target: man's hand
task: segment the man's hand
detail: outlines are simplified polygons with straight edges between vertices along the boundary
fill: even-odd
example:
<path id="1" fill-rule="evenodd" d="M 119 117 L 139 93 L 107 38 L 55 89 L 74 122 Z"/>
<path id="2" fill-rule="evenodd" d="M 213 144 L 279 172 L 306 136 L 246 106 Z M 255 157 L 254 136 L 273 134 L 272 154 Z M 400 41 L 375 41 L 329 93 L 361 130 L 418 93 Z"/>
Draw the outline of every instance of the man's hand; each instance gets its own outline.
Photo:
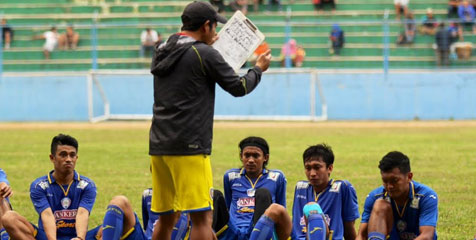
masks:
<path id="1" fill-rule="evenodd" d="M 271 50 L 269 50 L 259 56 L 258 57 L 257 61 L 255 66 L 259 67 L 263 72 L 266 71 L 269 67 L 271 59 Z"/>
<path id="2" fill-rule="evenodd" d="M 2 198 L 6 198 L 11 196 L 12 194 L 12 190 L 10 186 L 4 182 L 0 182 L 0 197 Z"/>

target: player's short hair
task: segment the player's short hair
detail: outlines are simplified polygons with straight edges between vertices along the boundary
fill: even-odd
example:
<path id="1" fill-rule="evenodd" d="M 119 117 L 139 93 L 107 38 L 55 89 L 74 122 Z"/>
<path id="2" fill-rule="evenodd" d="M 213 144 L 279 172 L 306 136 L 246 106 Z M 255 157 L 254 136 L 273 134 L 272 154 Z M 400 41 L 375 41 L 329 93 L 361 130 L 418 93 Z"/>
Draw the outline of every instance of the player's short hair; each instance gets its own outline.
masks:
<path id="1" fill-rule="evenodd" d="M 320 158 L 322 161 L 326 163 L 326 168 L 334 163 L 334 155 L 331 147 L 323 143 L 311 146 L 306 149 L 303 154 L 303 164 L 304 164 L 308 161 L 315 160 Z"/>
<path id="2" fill-rule="evenodd" d="M 54 155 L 56 154 L 57 146 L 60 145 L 66 145 L 74 147 L 76 150 L 77 153 L 78 149 L 78 144 L 77 140 L 73 137 L 69 135 L 63 134 L 60 133 L 52 139 L 51 148 L 51 154 Z"/>
<path id="3" fill-rule="evenodd" d="M 260 137 L 252 136 L 250 136 L 240 141 L 239 145 L 240 151 L 240 155 L 241 157 L 244 148 L 250 146 L 257 147 L 261 149 L 264 155 L 265 156 L 269 154 L 269 146 L 266 140 Z M 267 167 L 266 166 L 269 160 L 265 162 L 264 161 L 263 167 Z"/>
<path id="4" fill-rule="evenodd" d="M 378 166 L 381 171 L 382 172 L 389 172 L 393 170 L 394 168 L 398 168 L 402 174 L 405 174 L 410 172 L 411 171 L 410 162 L 409 158 L 404 154 L 398 151 L 394 151 L 387 153 L 380 161 Z"/>

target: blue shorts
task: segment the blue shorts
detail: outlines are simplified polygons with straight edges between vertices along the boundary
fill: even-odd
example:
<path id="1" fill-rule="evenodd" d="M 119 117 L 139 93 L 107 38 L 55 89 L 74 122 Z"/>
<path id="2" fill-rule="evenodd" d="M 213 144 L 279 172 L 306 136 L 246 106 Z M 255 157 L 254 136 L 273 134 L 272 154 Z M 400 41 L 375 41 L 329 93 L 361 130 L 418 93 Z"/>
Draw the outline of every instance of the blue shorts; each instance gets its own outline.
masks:
<path id="1" fill-rule="evenodd" d="M 0 240 L 10 240 L 9 236 L 5 229 L 3 228 L 1 229 L 0 230 Z"/>
<path id="2" fill-rule="evenodd" d="M 138 216 L 134 213 L 136 221 L 134 227 L 130 229 L 127 233 L 122 236 L 121 239 L 126 240 L 147 240 L 148 238 L 146 237 L 139 220 Z M 90 231 L 89 230 L 85 240 L 96 240 L 100 238 L 96 235 L 101 227 L 101 225 L 100 225 Z"/>
<path id="3" fill-rule="evenodd" d="M 31 223 L 30 223 L 35 229 L 35 231 L 34 236 L 36 240 L 48 240 L 46 234 L 43 229 L 40 229 L 35 225 Z M 97 240 L 96 235 L 99 228 L 99 227 L 96 228 L 88 231 L 86 235 L 86 240 Z M 76 236 L 57 236 L 57 240 L 69 240 Z M 3 239 L 4 238 L 0 239 L 3 240 Z"/>

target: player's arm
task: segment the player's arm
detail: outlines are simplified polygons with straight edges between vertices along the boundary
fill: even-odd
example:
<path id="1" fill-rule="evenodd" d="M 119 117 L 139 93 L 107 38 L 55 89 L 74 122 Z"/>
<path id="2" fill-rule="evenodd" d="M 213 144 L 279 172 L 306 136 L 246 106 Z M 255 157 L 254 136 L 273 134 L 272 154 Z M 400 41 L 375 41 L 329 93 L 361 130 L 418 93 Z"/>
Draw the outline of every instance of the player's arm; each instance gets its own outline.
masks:
<path id="1" fill-rule="evenodd" d="M 356 239 L 357 235 L 354 227 L 355 221 L 344 221 L 344 239 L 348 240 L 352 240 Z"/>
<path id="2" fill-rule="evenodd" d="M 420 226 L 419 231 L 420 229 L 420 235 L 414 240 L 432 240 L 434 237 L 435 227 L 431 226 Z"/>
<path id="3" fill-rule="evenodd" d="M 51 209 L 52 208 L 46 208 L 45 210 L 41 212 L 41 219 L 46 236 L 48 240 L 56 240 L 57 233 L 56 230 L 56 223 L 55 218 Z"/>
<path id="4" fill-rule="evenodd" d="M 5 182 L 0 182 L 0 199 L 5 199 L 11 196 L 12 194 L 12 190 L 10 186 Z"/>
<path id="5" fill-rule="evenodd" d="M 89 211 L 86 209 L 82 207 L 79 207 L 77 213 L 75 226 L 76 232 L 78 238 L 72 238 L 75 239 L 81 240 L 80 239 L 84 240 L 86 236 L 88 225 L 89 215 Z"/>
<path id="6" fill-rule="evenodd" d="M 368 223 L 361 223 L 359 229 L 356 239 L 357 240 L 367 240 L 368 232 Z"/>

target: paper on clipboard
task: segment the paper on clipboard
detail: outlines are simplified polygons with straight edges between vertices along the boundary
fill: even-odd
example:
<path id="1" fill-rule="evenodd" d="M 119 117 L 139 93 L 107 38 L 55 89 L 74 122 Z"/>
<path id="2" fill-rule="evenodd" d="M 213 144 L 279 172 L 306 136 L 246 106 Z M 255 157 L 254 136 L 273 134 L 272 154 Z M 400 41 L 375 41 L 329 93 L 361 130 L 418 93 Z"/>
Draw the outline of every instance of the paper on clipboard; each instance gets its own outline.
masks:
<path id="1" fill-rule="evenodd" d="M 240 11 L 236 11 L 234 15 L 230 18 L 218 34 L 219 38 L 212 46 L 220 53 L 228 64 L 237 72 L 241 67 L 253 53 L 258 46 L 264 41 L 265 37 L 253 23 Z"/>

